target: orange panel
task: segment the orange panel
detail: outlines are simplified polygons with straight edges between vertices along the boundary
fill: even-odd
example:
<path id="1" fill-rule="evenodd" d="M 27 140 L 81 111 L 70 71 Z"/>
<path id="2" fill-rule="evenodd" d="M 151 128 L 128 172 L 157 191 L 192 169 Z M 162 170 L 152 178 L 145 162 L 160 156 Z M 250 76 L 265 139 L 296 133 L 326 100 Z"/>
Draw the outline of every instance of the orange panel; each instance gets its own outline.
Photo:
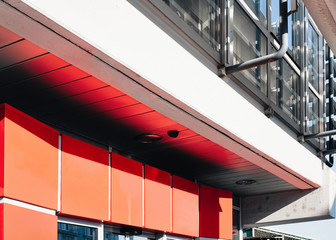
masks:
<path id="1" fill-rule="evenodd" d="M 15 206 L 8 204 L 3 204 L 4 220 L 4 230 L 3 228 L 4 235 L 4 239 L 8 240 L 11 239 L 19 239 L 50 240 L 57 240 L 57 217 L 53 215 L 48 214 L 35 211 L 28 209 Z"/>
<path id="2" fill-rule="evenodd" d="M 62 135 L 62 172 L 61 213 L 101 220 L 108 220 L 108 208 L 109 202 L 108 198 L 109 178 L 109 155 L 108 151 L 89 144 L 65 135 Z"/>
<path id="3" fill-rule="evenodd" d="M 173 233 L 186 235 L 194 237 L 199 237 L 199 185 L 195 183 L 173 175 Z"/>
<path id="4" fill-rule="evenodd" d="M 4 240 L 4 204 L 0 204 L 0 240 Z"/>
<path id="5" fill-rule="evenodd" d="M 232 239 L 232 192 L 205 186 L 201 185 L 200 196 L 200 236 L 203 237 L 215 238 L 228 239 Z"/>
<path id="6" fill-rule="evenodd" d="M 113 153 L 112 156 L 112 182 L 111 197 L 112 201 L 111 214 L 111 221 L 117 223 L 130 225 L 142 227 L 142 198 L 143 188 L 142 165 L 141 163 L 127 158 L 117 154 Z"/>
<path id="7" fill-rule="evenodd" d="M 5 120 L 4 116 L 5 114 L 4 109 L 4 105 L 0 105 L 0 197 L 4 196 L 4 124 Z"/>
<path id="8" fill-rule="evenodd" d="M 161 170 L 145 165 L 145 198 L 144 196 L 145 203 L 145 227 L 151 229 L 164 231 L 169 232 L 171 231 L 171 187 L 170 174 Z"/>
<path id="9" fill-rule="evenodd" d="M 53 129 L 22 113 L 8 105 L 5 104 L 0 106 L 0 113 L 5 114 L 4 125 L 5 132 L 4 141 L 4 157 L 3 162 L 4 170 L 4 196 L 56 210 L 57 206 L 58 174 L 58 132 Z"/>

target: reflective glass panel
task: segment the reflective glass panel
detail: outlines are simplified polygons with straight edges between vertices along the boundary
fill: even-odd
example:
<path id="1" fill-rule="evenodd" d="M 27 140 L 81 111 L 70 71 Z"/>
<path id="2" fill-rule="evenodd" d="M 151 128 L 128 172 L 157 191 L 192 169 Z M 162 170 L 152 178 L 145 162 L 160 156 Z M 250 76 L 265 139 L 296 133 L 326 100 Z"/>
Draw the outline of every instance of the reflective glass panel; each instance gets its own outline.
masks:
<path id="1" fill-rule="evenodd" d="M 301 17 L 301 11 L 297 11 L 289 16 L 288 19 L 288 31 L 289 47 L 289 51 L 292 56 L 294 61 L 299 65 L 301 64 L 301 53 L 300 55 L 301 49 L 301 36 L 300 32 L 302 32 L 301 28 L 302 29 L 303 29 L 301 25 L 302 24 Z"/>
<path id="2" fill-rule="evenodd" d="M 97 229 L 95 228 L 88 227 L 70 224 L 64 223 L 58 223 L 58 240 L 96 240 L 98 239 L 97 234 Z"/>
<path id="3" fill-rule="evenodd" d="M 247 16 L 239 6 L 235 3 L 234 14 L 234 25 L 233 54 L 233 63 L 235 64 L 261 56 L 266 55 L 266 38 Z M 267 93 L 267 65 L 263 65 L 258 67 L 252 68 L 241 72 L 248 80 L 266 95 Z"/>
<path id="4" fill-rule="evenodd" d="M 221 50 L 220 49 L 220 9 L 219 0 L 163 0 L 175 13 L 195 31 L 211 46 L 217 51 Z"/>
<path id="5" fill-rule="evenodd" d="M 104 231 L 104 240 L 125 240 L 125 235 L 117 234 L 112 232 Z"/>
<path id="6" fill-rule="evenodd" d="M 279 0 L 271 0 L 271 28 L 274 34 L 278 37 L 280 32 L 279 27 L 280 21 L 279 23 L 280 16 L 279 18 L 280 14 L 279 9 L 280 5 L 279 4 Z"/>
<path id="7" fill-rule="evenodd" d="M 300 49 L 301 43 L 300 45 L 301 37 L 300 39 L 301 23 L 302 23 L 301 18 L 301 11 L 296 11 L 298 12 L 293 13 L 288 16 L 288 51 L 292 56 L 294 61 L 299 65 L 300 65 L 301 61 Z M 279 7 L 279 0 L 271 0 L 271 30 L 275 35 L 278 40 L 280 40 L 280 27 L 279 22 L 280 18 Z"/>
<path id="8" fill-rule="evenodd" d="M 271 63 L 271 95 L 271 100 L 278 106 L 292 119 L 299 124 L 300 115 L 299 88 L 299 80 L 300 78 L 284 59 Z"/>
<path id="9" fill-rule="evenodd" d="M 264 27 L 265 26 L 267 29 L 267 1 L 265 0 L 244 0 L 244 1 L 252 11 L 257 17 Z"/>
<path id="10" fill-rule="evenodd" d="M 316 90 L 318 91 L 318 36 L 316 32 L 313 28 L 311 24 L 309 22 L 308 27 L 308 39 L 307 43 L 308 47 L 307 52 L 307 59 L 308 79 L 309 81 Z"/>
<path id="11" fill-rule="evenodd" d="M 318 99 L 313 92 L 309 90 L 308 93 L 309 97 L 308 100 L 308 113 L 307 111 L 308 119 L 308 131 L 311 133 L 317 133 L 318 131 L 318 114 L 319 110 L 318 103 L 319 103 Z"/>

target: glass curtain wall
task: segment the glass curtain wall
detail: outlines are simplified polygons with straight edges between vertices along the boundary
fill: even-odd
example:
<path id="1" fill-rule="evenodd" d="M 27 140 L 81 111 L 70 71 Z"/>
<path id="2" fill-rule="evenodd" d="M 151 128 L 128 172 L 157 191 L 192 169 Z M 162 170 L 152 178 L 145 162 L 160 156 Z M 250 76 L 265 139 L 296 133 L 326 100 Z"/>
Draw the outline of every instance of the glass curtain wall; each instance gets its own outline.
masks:
<path id="1" fill-rule="evenodd" d="M 289 47 L 285 59 L 236 73 L 229 77 L 241 85 L 266 108 L 272 108 L 277 116 L 292 129 L 299 133 L 314 133 L 322 130 L 323 106 L 323 96 L 324 86 L 322 82 L 323 66 L 321 36 L 304 6 L 302 0 L 298 0 L 298 11 L 288 15 L 288 31 Z M 279 12 L 281 1 L 275 0 L 161 0 L 162 5 L 171 11 L 170 16 L 174 15 L 176 19 L 182 20 L 191 31 L 219 54 L 224 54 L 219 58 L 229 62 L 222 62 L 218 60 L 218 66 L 236 64 L 268 54 L 280 48 L 280 23 L 281 19 Z"/>
<path id="2" fill-rule="evenodd" d="M 211 47 L 217 51 L 221 50 L 220 49 L 220 33 L 221 35 L 220 26 L 220 0 L 163 0 L 176 14 L 180 18 L 185 22 L 208 43 Z"/>
<path id="3" fill-rule="evenodd" d="M 307 131 L 310 133 L 316 133 L 320 131 L 320 122 L 322 117 L 320 113 L 322 106 L 323 99 L 321 96 L 322 91 L 320 81 L 320 68 L 319 64 L 320 60 L 319 52 L 320 54 L 319 41 L 319 35 L 312 24 L 308 19 L 307 24 L 307 43 L 306 52 L 307 76 L 307 90 L 308 98 L 307 113 L 306 111 L 308 121 L 307 126 Z"/>
<path id="4" fill-rule="evenodd" d="M 233 64 L 237 64 L 247 60 L 253 59 L 267 54 L 267 44 L 266 37 L 262 33 L 244 12 L 237 3 L 234 6 L 234 10 L 233 27 L 234 31 L 233 40 Z M 249 69 L 242 72 L 243 75 L 259 90 L 266 95 L 267 93 L 267 65 L 263 65 L 258 67 Z"/>

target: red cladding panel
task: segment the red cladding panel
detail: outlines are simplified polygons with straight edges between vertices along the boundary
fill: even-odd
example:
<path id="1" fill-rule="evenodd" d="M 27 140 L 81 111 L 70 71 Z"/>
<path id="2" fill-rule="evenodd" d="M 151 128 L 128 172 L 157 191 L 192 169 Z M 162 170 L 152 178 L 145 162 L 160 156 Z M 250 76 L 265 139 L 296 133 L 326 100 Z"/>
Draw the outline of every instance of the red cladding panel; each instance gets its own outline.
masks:
<path id="1" fill-rule="evenodd" d="M 4 240 L 4 204 L 2 204 L 4 203 L 0 204 L 0 240 Z"/>
<path id="2" fill-rule="evenodd" d="M 170 174 L 161 170 L 146 165 L 145 168 L 145 216 L 145 227 L 151 229 L 164 231 L 169 232 L 171 231 L 171 183 Z"/>
<path id="3" fill-rule="evenodd" d="M 4 196 L 4 129 L 5 115 L 4 106 L 6 105 L 0 105 L 0 197 Z"/>
<path id="4" fill-rule="evenodd" d="M 4 104 L 0 108 L 1 115 L 5 117 L 1 119 L 0 134 L 1 137 L 0 144 L 3 149 L 0 159 L 1 163 L 0 171 L 3 171 L 3 178 L 0 182 L 3 186 L 3 195 L 7 197 L 15 199 L 56 210 L 57 206 L 58 178 L 58 132 L 53 129 L 22 113 L 8 105 Z"/>
<path id="5" fill-rule="evenodd" d="M 57 216 L 52 215 L 35 211 L 28 209 L 15 206 L 8 204 L 3 204 L 3 210 L 4 216 L 3 221 L 4 225 L 3 232 L 4 239 L 9 240 L 25 239 L 44 240 L 57 240 Z M 1 240 L 3 239 L 0 237 Z"/>
<path id="6" fill-rule="evenodd" d="M 67 214 L 100 220 L 108 220 L 108 208 L 109 202 L 108 198 L 109 180 L 109 155 L 108 151 L 89 144 L 65 135 L 62 135 L 62 174 L 61 211 L 63 214 Z"/>
<path id="7" fill-rule="evenodd" d="M 205 186 L 201 186 L 200 197 L 200 237 L 216 238 L 227 239 L 232 239 L 232 192 Z"/>
<path id="8" fill-rule="evenodd" d="M 186 235 L 195 237 L 199 237 L 199 185 L 190 181 L 184 179 L 173 175 L 173 233 Z"/>
<path id="9" fill-rule="evenodd" d="M 142 198 L 143 188 L 142 165 L 141 163 L 113 153 L 112 156 L 112 170 L 111 198 L 112 202 L 111 211 L 111 221 L 115 223 L 125 224 L 129 225 L 142 227 L 142 219 L 143 215 L 142 210 Z"/>

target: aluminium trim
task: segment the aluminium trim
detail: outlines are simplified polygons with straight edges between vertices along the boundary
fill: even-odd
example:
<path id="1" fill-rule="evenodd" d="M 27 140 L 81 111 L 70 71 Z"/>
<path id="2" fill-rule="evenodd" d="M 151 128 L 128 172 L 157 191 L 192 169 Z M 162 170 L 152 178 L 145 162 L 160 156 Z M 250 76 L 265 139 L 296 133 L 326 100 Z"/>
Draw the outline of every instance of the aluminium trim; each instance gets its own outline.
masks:
<path id="1" fill-rule="evenodd" d="M 42 207 L 28 203 L 23 202 L 16 200 L 4 197 L 3 197 L 1 198 L 0 199 L 0 204 L 4 203 L 23 208 L 35 211 L 42 213 L 43 213 L 55 216 L 56 215 L 56 211 L 48 208 Z"/>

